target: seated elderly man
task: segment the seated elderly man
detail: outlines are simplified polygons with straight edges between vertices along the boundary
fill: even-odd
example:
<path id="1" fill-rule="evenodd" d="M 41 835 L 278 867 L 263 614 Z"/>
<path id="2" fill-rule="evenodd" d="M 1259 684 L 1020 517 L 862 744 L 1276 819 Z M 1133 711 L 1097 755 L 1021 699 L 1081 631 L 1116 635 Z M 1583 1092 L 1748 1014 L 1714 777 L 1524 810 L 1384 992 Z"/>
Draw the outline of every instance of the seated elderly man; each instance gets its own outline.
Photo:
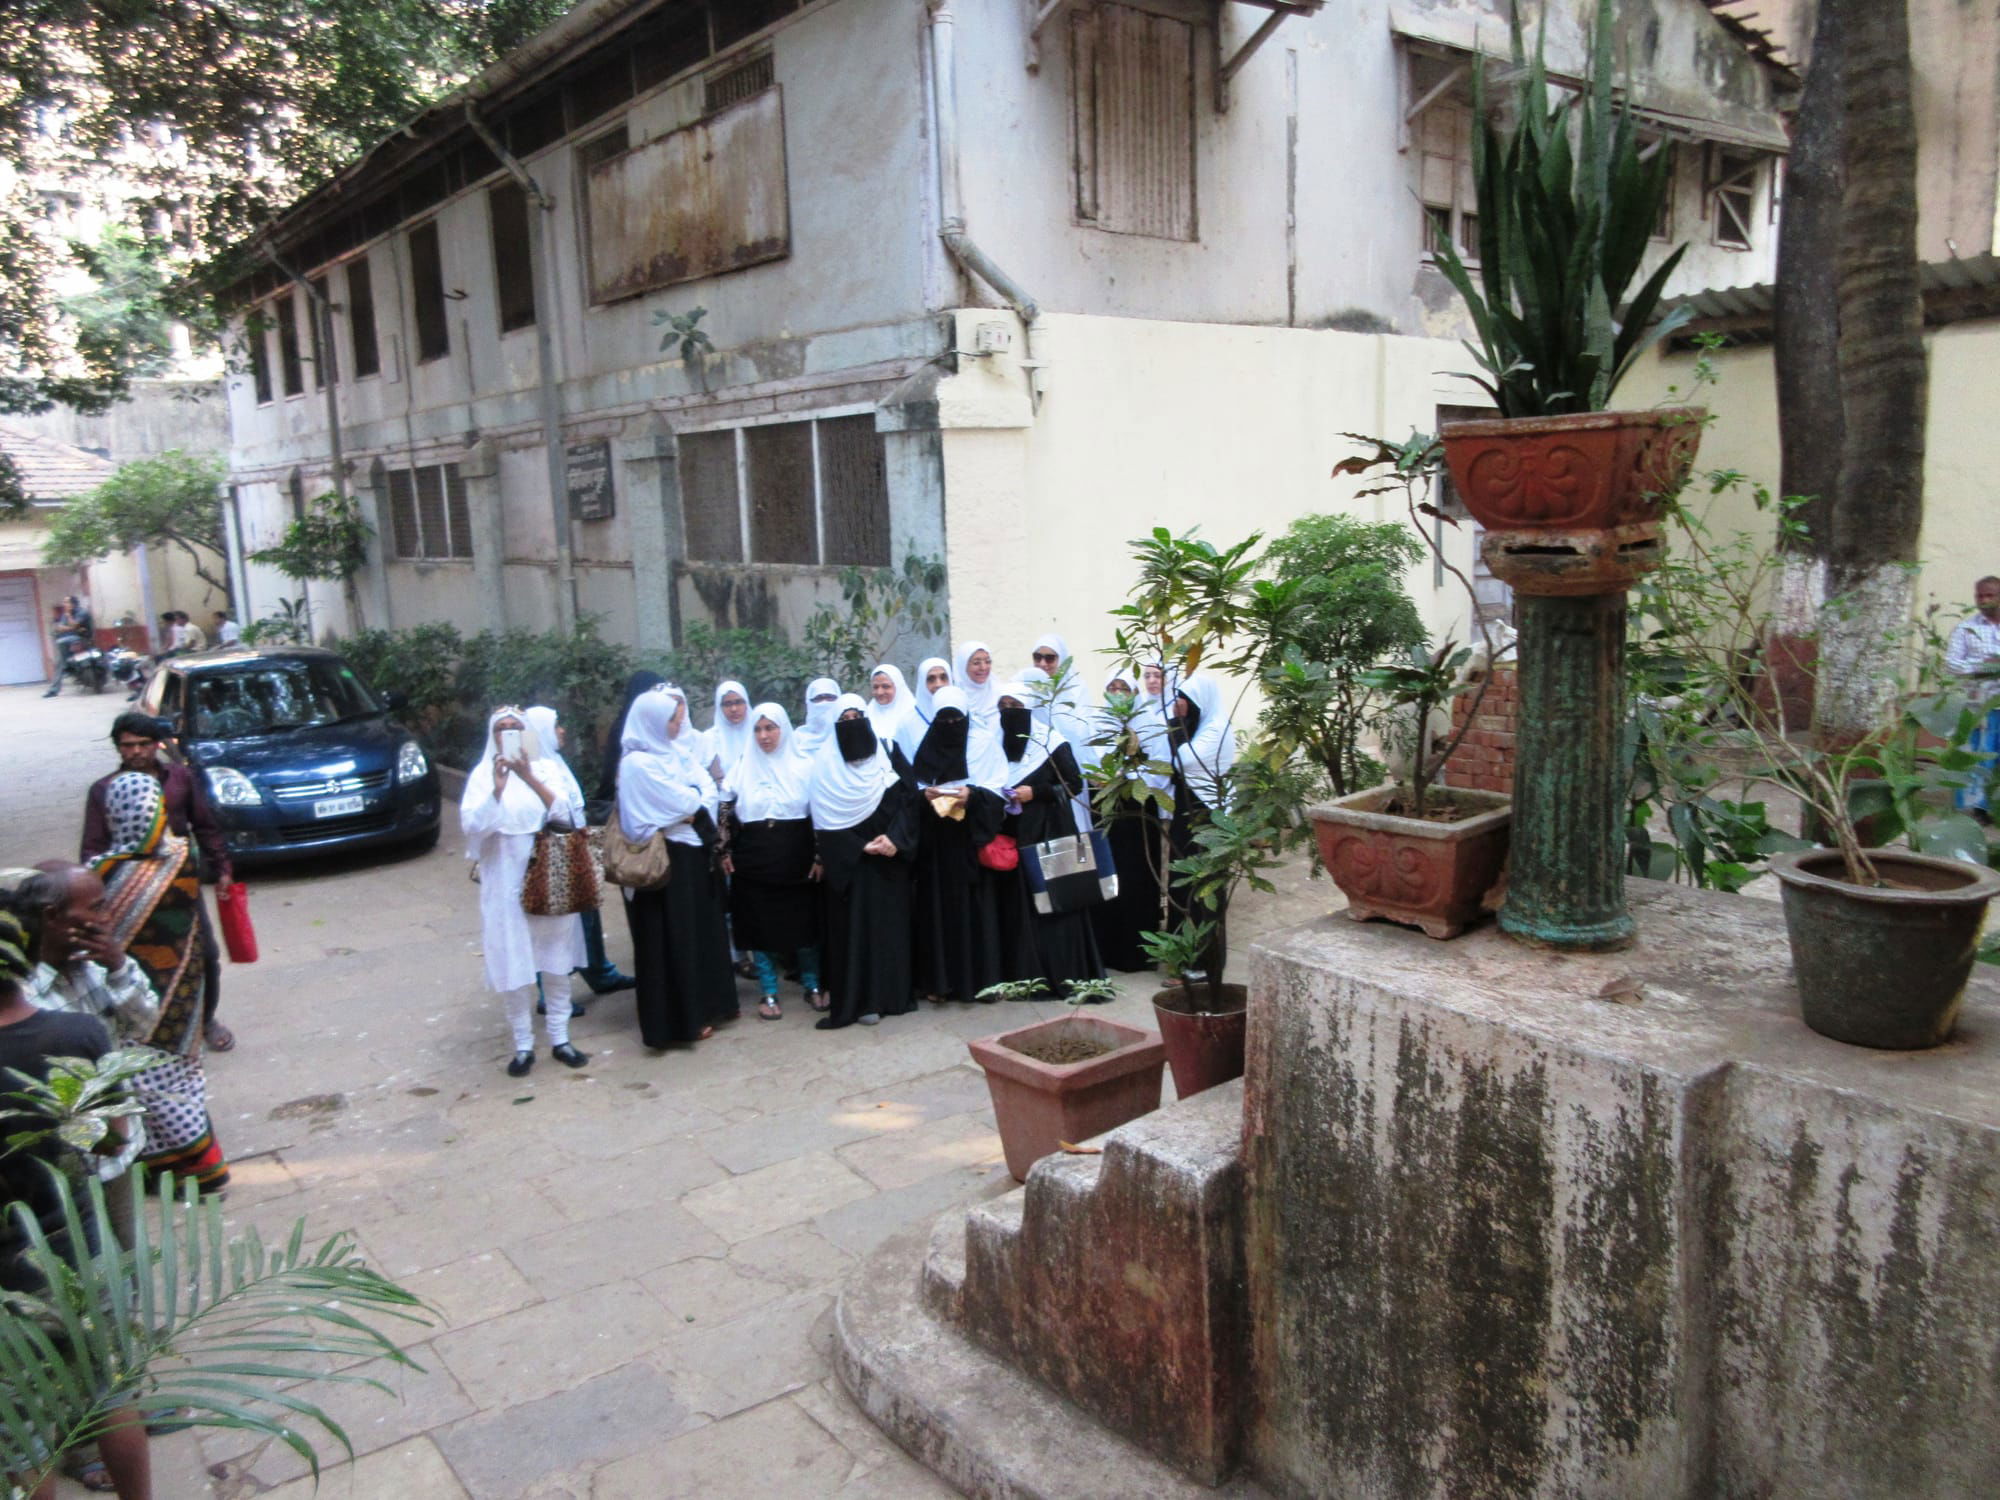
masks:
<path id="1" fill-rule="evenodd" d="M 39 937 L 36 966 L 22 986 L 24 996 L 39 1009 L 81 1012 L 102 1019 L 117 1045 L 145 1042 L 158 1020 L 159 1002 L 151 982 L 138 964 L 131 962 L 100 919 L 105 886 L 87 866 L 51 860 L 31 871 L 0 874 L 0 890 L 12 889 L 6 903 Z"/>

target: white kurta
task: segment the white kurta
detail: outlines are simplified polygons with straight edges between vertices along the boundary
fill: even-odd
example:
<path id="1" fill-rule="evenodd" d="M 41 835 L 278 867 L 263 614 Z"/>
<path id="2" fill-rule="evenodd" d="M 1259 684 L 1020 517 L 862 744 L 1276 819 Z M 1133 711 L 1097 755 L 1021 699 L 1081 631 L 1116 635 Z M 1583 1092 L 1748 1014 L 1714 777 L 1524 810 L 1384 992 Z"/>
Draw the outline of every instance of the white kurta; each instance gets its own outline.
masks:
<path id="1" fill-rule="evenodd" d="M 494 831 L 501 811 L 491 800 L 461 815 L 468 840 L 481 839 L 478 866 L 485 971 L 489 987 L 499 993 L 535 983 L 537 972 L 564 975 L 586 963 L 580 916 L 532 917 L 521 908 L 521 891 L 535 836 L 532 832 L 505 833 Z M 582 826 L 582 807 L 565 808 L 560 801 L 553 811 Z M 536 775 L 552 786 L 553 768 L 537 762 Z"/>

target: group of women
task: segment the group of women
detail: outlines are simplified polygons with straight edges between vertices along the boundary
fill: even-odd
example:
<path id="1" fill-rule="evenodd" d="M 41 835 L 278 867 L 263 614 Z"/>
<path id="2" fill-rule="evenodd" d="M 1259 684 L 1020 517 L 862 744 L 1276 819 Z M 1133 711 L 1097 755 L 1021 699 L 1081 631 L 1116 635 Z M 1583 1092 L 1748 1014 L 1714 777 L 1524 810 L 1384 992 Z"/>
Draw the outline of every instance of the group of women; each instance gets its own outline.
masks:
<path id="1" fill-rule="evenodd" d="M 821 1029 L 873 1024 L 928 1001 L 977 1001 L 1002 982 L 1037 980 L 1052 994 L 1116 969 L 1147 967 L 1139 935 L 1162 926 L 1158 869 L 1188 842 L 1234 753 L 1230 726 L 1214 684 L 1194 675 L 1168 689 L 1158 668 L 1114 670 L 1105 680 L 1101 705 L 1083 701 L 1062 638 L 1037 639 L 1026 670 L 1007 678 L 980 641 L 919 664 L 913 684 L 895 664 L 877 665 L 860 694 L 822 677 L 807 685 L 801 720 L 732 679 L 716 686 L 711 725 L 696 729 L 686 693 L 650 672 L 634 675 L 604 754 L 597 809 L 634 842 L 664 835 L 670 873 L 663 887 L 622 893 L 633 944 L 639 1030 L 649 1048 L 701 1041 L 739 1013 L 738 976 L 757 982 L 761 1019 L 781 1019 L 783 980 L 795 978 Z M 582 826 L 588 807 L 558 751 L 552 711 L 508 708 L 493 713 L 484 756 L 469 778 L 461 805 L 468 857 L 480 862 L 488 985 L 507 997 L 516 1077 L 533 1065 L 533 1008 L 538 975 L 552 1057 L 574 1067 L 588 1059 L 569 1042 L 568 973 L 584 962 L 579 919 L 526 916 L 518 895 L 535 834 L 553 822 Z M 1088 831 L 1104 821 L 1120 880 L 1118 897 L 1077 911 L 1038 911 L 1017 849 Z M 1119 733 L 1135 736 L 1153 784 L 1171 791 L 1171 812 L 1099 820 L 1087 771 Z"/>

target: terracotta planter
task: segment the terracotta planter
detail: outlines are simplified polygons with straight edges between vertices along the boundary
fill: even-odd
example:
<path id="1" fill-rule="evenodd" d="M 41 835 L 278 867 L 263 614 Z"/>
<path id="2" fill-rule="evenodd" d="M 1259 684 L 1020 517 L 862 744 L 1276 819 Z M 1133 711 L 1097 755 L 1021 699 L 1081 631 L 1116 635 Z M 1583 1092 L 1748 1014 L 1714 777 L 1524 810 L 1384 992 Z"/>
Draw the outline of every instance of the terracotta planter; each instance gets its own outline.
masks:
<path id="1" fill-rule="evenodd" d="M 1843 1043 L 1907 1051 L 1942 1044 L 1952 1034 L 1988 903 L 2000 890 L 2000 871 L 1902 851 L 1872 851 L 1870 857 L 1881 877 L 1901 888 L 1870 888 L 1849 883 L 1838 850 L 1812 850 L 1774 857 L 1770 868 L 1779 880 L 1803 1019 L 1810 1028 Z"/>
<path id="2" fill-rule="evenodd" d="M 1660 565 L 1665 551 L 1659 524 L 1664 499 L 1683 484 L 1700 442 L 1700 408 L 1673 408 L 1655 411 L 1591 413 L 1539 418 L 1497 419 L 1445 424 L 1441 434 L 1454 485 L 1470 512 L 1486 530 L 1480 549 L 1489 570 L 1523 594 L 1579 596 L 1617 592 Z"/>
<path id="3" fill-rule="evenodd" d="M 1035 1162 L 1059 1149 L 1060 1142 L 1078 1143 L 1158 1108 L 1166 1053 L 1159 1035 L 1143 1029 L 1090 1016 L 1071 1015 L 967 1043 L 973 1059 L 985 1072 L 1008 1168 L 1015 1181 L 1024 1181 Z M 1029 1037 L 1058 1037 L 1076 1035 L 1112 1044 L 1115 1050 L 1077 1063 L 1050 1064 L 1028 1056 L 1011 1045 Z"/>
<path id="4" fill-rule="evenodd" d="M 1247 1001 L 1246 986 L 1225 983 L 1222 987 L 1222 1002 L 1227 1008 L 1217 1012 L 1200 1012 L 1184 1008 L 1192 1002 L 1187 987 L 1162 989 L 1154 994 L 1153 1002 L 1178 1098 L 1185 1098 L 1243 1075 Z"/>
<path id="5" fill-rule="evenodd" d="M 1448 788 L 1455 801 L 1488 809 L 1456 823 L 1439 823 L 1380 812 L 1394 798 L 1396 787 L 1385 785 L 1311 808 L 1322 864 L 1348 899 L 1347 915 L 1354 920 L 1384 919 L 1421 928 L 1430 938 L 1453 938 L 1481 914 L 1481 900 L 1501 876 L 1507 858 L 1512 800 L 1503 794 Z"/>

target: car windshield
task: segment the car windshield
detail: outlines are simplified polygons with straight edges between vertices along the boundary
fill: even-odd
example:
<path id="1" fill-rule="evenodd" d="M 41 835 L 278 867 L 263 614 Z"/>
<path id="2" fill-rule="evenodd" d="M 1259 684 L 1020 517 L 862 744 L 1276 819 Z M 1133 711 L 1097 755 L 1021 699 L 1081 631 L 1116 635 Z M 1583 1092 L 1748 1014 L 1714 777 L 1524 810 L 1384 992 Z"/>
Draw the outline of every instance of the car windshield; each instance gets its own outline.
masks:
<path id="1" fill-rule="evenodd" d="M 322 725 L 381 711 L 372 694 L 344 662 L 315 659 L 272 659 L 229 671 L 209 671 L 190 677 L 188 685 L 188 733 L 196 737 L 231 738 Z"/>

